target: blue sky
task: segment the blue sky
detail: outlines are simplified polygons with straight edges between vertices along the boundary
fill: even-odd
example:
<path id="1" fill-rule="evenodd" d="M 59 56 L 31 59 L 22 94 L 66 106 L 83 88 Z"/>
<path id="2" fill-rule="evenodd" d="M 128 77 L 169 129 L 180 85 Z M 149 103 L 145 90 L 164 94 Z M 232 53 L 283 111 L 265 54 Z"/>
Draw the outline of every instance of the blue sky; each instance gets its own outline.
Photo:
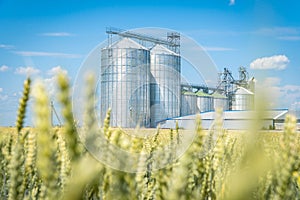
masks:
<path id="1" fill-rule="evenodd" d="M 300 80 L 298 76 L 300 69 L 300 16 L 299 11 L 300 3 L 294 0 L 279 1 L 263 0 L 201 0 L 189 1 L 163 0 L 143 1 L 139 0 L 125 1 L 116 0 L 110 1 L 93 0 L 89 1 L 77 0 L 67 0 L 63 1 L 53 0 L 40 1 L 36 0 L 0 0 L 0 126 L 14 125 L 18 100 L 22 89 L 22 84 L 28 73 L 35 77 L 43 77 L 48 85 L 53 85 L 53 76 L 57 71 L 62 70 L 69 75 L 72 81 L 75 79 L 76 73 L 84 59 L 93 48 L 106 39 L 105 28 L 111 26 L 126 29 L 149 27 L 158 27 L 172 29 L 192 38 L 206 49 L 212 59 L 220 70 L 225 67 L 230 68 L 235 74 L 239 66 L 244 66 L 248 68 L 251 75 L 257 77 L 259 87 L 265 87 L 272 91 L 270 103 L 273 107 L 284 108 L 300 108 Z M 31 114 L 29 110 L 26 123 L 31 125 Z"/>

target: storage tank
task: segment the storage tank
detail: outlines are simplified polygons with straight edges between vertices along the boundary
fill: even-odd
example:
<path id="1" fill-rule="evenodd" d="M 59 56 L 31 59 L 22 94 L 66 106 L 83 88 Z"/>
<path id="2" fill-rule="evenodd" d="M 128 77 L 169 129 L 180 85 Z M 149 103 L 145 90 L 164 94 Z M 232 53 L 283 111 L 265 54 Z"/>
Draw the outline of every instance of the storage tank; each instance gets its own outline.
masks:
<path id="1" fill-rule="evenodd" d="M 225 112 L 225 110 L 229 110 L 229 102 L 227 97 L 217 92 L 215 92 L 212 94 L 214 105 L 214 109 L 216 110 L 218 108 L 222 108 Z"/>
<path id="2" fill-rule="evenodd" d="M 195 114 L 199 112 L 197 108 L 197 95 L 195 93 L 191 92 L 184 92 L 181 97 L 181 116 L 183 116 Z"/>
<path id="3" fill-rule="evenodd" d="M 254 107 L 254 93 L 245 88 L 241 87 L 237 87 L 237 88 L 234 93 L 233 99 L 232 110 L 252 110 Z"/>
<path id="4" fill-rule="evenodd" d="M 170 50 L 164 46 L 159 44 L 157 44 L 151 48 L 150 53 L 151 62 L 150 69 L 151 73 L 150 88 L 150 96 L 151 118 L 151 127 L 156 127 L 157 123 L 162 120 L 167 118 L 176 117 L 180 115 L 180 100 L 181 96 L 180 89 L 180 77 L 181 67 L 180 55 Z"/>
<path id="5" fill-rule="evenodd" d="M 134 127 L 139 126 L 146 127 L 150 127 L 150 89 L 149 85 L 150 75 L 150 52 L 146 48 L 134 41 L 128 38 L 124 38 L 101 50 L 101 96 L 100 100 L 101 110 L 101 121 L 105 120 L 105 116 L 108 109 L 111 108 L 111 126 L 115 127 L 119 126 L 124 127 Z"/>
<path id="6" fill-rule="evenodd" d="M 214 110 L 214 100 L 212 96 L 211 95 L 201 91 L 199 91 L 196 93 L 197 97 L 197 109 L 201 112 L 205 112 Z"/>

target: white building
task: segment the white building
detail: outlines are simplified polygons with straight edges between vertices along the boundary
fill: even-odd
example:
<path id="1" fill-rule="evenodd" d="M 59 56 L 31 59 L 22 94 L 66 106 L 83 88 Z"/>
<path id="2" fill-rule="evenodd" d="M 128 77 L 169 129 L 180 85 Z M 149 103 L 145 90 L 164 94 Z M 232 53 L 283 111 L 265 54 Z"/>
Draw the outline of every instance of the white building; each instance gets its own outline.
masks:
<path id="1" fill-rule="evenodd" d="M 254 111 L 245 110 L 241 111 L 223 111 L 223 129 L 240 130 L 249 129 L 251 125 L 259 119 L 258 121 L 260 128 L 265 129 L 282 129 L 282 124 L 286 114 L 288 113 L 288 109 L 278 109 L 274 110 L 267 110 L 259 113 Z M 161 128 L 175 128 L 177 120 L 180 128 L 186 129 L 190 129 L 194 127 L 197 115 L 189 115 L 187 116 L 167 119 L 162 121 L 159 123 Z M 208 112 L 200 113 L 202 124 L 203 129 L 209 129 L 212 125 L 214 121 L 215 117 L 215 112 L 211 111 L 213 112 Z"/>

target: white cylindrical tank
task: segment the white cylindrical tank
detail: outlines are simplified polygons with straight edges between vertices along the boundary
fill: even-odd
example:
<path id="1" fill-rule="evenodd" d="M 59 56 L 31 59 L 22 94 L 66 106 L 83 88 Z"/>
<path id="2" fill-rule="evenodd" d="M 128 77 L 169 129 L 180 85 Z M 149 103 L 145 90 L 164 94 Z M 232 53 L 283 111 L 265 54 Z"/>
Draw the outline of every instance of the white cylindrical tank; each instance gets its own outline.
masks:
<path id="1" fill-rule="evenodd" d="M 225 110 L 229 110 L 229 102 L 227 97 L 217 92 L 216 92 L 212 94 L 212 96 L 214 100 L 214 109 L 217 110 L 215 109 L 220 108 L 224 110 L 225 112 Z"/>
<path id="2" fill-rule="evenodd" d="M 252 110 L 254 107 L 254 93 L 250 91 L 245 88 L 241 87 L 237 87 L 237 88 L 234 93 L 232 106 L 232 110 Z"/>
<path id="3" fill-rule="evenodd" d="M 181 67 L 180 55 L 170 50 L 164 46 L 157 44 L 151 48 L 150 53 L 151 62 L 150 67 L 151 74 L 150 83 L 150 99 L 151 115 L 150 119 L 151 123 L 151 127 L 156 127 L 157 123 L 158 122 L 164 119 L 174 117 L 178 117 L 180 114 L 180 97 L 181 99 L 180 86 L 181 79 L 180 77 Z"/>
<path id="4" fill-rule="evenodd" d="M 149 85 L 150 75 L 150 51 L 136 42 L 128 38 L 124 38 L 102 49 L 101 52 L 101 89 L 100 93 L 101 119 L 103 123 L 107 110 L 111 107 L 111 126 L 115 127 L 119 126 L 124 127 L 129 127 L 133 128 L 137 126 L 146 127 L 150 127 L 150 89 Z"/>
<path id="5" fill-rule="evenodd" d="M 184 92 L 181 97 L 181 116 L 183 116 L 195 114 L 199 112 L 197 108 L 197 95 L 195 93 L 191 92 Z"/>
<path id="6" fill-rule="evenodd" d="M 211 95 L 201 91 L 199 91 L 196 93 L 197 97 L 197 108 L 200 112 L 204 112 L 211 111 L 214 109 L 214 100 L 212 96 Z"/>

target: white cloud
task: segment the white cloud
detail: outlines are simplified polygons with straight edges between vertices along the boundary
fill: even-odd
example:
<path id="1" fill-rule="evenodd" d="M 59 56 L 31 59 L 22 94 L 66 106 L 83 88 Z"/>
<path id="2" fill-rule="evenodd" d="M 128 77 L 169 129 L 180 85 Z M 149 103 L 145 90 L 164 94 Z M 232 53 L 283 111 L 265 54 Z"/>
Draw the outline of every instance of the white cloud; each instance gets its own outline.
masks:
<path id="1" fill-rule="evenodd" d="M 9 95 L 1 95 L 0 93 L 0 100 L 4 101 L 7 100 L 8 96 Z"/>
<path id="2" fill-rule="evenodd" d="M 47 32 L 49 33 L 45 33 L 39 34 L 43 36 L 58 37 L 62 37 L 73 36 L 73 34 L 66 32 Z"/>
<path id="3" fill-rule="evenodd" d="M 45 84 L 47 89 L 48 95 L 49 93 L 50 98 L 54 98 L 57 90 L 56 85 L 57 81 L 55 76 L 52 76 L 52 77 L 44 79 Z"/>
<path id="4" fill-rule="evenodd" d="M 255 60 L 250 64 L 250 68 L 253 69 L 262 69 L 260 70 L 271 69 L 282 70 L 286 68 L 288 63 L 290 62 L 288 58 L 284 55 L 276 55 L 269 57 L 265 57 L 259 58 Z"/>
<path id="5" fill-rule="evenodd" d="M 4 72 L 8 70 L 10 68 L 8 66 L 4 65 L 3 64 L 0 68 L 0 72 Z"/>
<path id="6" fill-rule="evenodd" d="M 278 108 L 280 104 L 280 98 L 281 94 L 279 84 L 280 86 L 281 79 L 276 77 L 266 77 L 265 79 L 261 80 L 257 80 L 255 90 L 256 95 L 255 96 L 255 101 L 258 103 L 262 103 L 268 108 Z"/>
<path id="7" fill-rule="evenodd" d="M 267 77 L 263 80 L 262 85 L 264 86 L 273 87 L 279 85 L 281 81 L 281 79 L 277 77 Z"/>
<path id="8" fill-rule="evenodd" d="M 289 108 L 289 109 L 291 112 L 291 113 L 295 115 L 299 118 L 300 114 L 300 101 L 297 101 L 293 102 Z"/>
<path id="9" fill-rule="evenodd" d="M 283 91 L 284 90 L 288 93 L 296 93 L 300 94 L 300 86 L 296 85 L 286 85 L 283 87 Z"/>
<path id="10" fill-rule="evenodd" d="M 54 67 L 49 70 L 48 70 L 47 74 L 51 76 L 54 76 L 60 73 L 62 73 L 66 75 L 67 73 L 67 71 L 66 70 L 61 68 L 61 66 L 57 65 L 59 66 Z"/>
<path id="11" fill-rule="evenodd" d="M 262 100 L 271 108 L 292 108 L 296 102 L 300 102 L 300 85 L 281 85 L 281 79 L 277 77 L 268 77 L 263 80 L 258 81 L 256 89 L 257 89 L 257 94 L 263 94 L 264 99 Z"/>
<path id="12" fill-rule="evenodd" d="M 18 74 L 24 75 L 28 76 L 33 75 L 40 73 L 40 70 L 37 69 L 29 66 L 30 67 L 20 67 L 16 69 L 15 73 Z"/>
<path id="13" fill-rule="evenodd" d="M 57 87 L 56 89 L 57 83 L 56 75 L 60 73 L 62 73 L 66 75 L 68 74 L 67 70 L 63 69 L 61 66 L 57 66 L 52 68 L 46 73 L 51 77 L 45 79 L 45 84 L 49 94 L 51 98 L 54 98 L 56 93 L 57 93 Z"/>
<path id="14" fill-rule="evenodd" d="M 12 45 L 0 44 L 0 48 L 5 49 L 12 49 L 15 47 Z"/>
<path id="15" fill-rule="evenodd" d="M 300 102 L 300 85 L 285 85 L 281 87 L 280 88 L 280 94 L 281 94 L 280 98 L 283 102 L 287 102 L 284 104 L 289 105 L 288 108 L 292 108 L 294 107 L 296 102 Z M 299 107 L 295 110 L 299 110 L 300 107 Z"/>
<path id="16" fill-rule="evenodd" d="M 4 100 L 3 101 L 7 99 L 8 97 L 8 95 L 4 95 L 0 94 L 0 100 Z M 0 88 L 0 93 L 4 92 L 3 91 L 3 88 Z"/>
<path id="17" fill-rule="evenodd" d="M 235 0 L 230 0 L 229 5 L 234 5 L 235 4 Z"/>
<path id="18" fill-rule="evenodd" d="M 13 53 L 16 53 L 14 54 L 20 55 L 26 57 L 52 57 L 69 58 L 81 58 L 82 56 L 83 55 L 75 54 L 60 53 L 54 52 L 45 52 L 29 51 L 17 51 Z"/>

